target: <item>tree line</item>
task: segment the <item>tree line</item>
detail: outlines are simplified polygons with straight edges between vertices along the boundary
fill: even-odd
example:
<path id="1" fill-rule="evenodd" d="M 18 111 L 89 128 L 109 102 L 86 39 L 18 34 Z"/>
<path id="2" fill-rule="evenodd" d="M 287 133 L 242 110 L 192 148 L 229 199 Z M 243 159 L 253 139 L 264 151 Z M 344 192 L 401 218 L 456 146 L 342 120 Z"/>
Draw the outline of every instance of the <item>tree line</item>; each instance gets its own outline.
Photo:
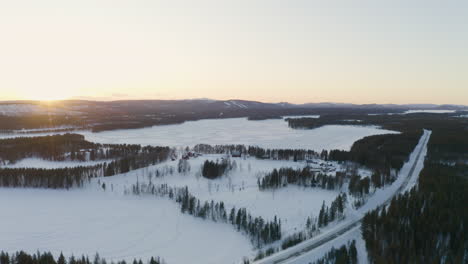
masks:
<path id="1" fill-rule="evenodd" d="M 40 188 L 67 189 L 75 187 L 81 187 L 92 178 L 111 176 L 156 164 L 166 160 L 169 156 L 171 150 L 167 147 L 145 147 L 143 151 L 135 155 L 128 156 L 111 162 L 105 162 L 97 165 L 59 168 L 50 169 L 36 168 L 0 168 L 0 187 L 17 187 Z"/>
<path id="2" fill-rule="evenodd" d="M 0 139 L 0 163 L 14 163 L 21 159 L 34 157 L 41 158 L 46 160 L 61 161 L 67 160 L 76 161 L 115 159 L 138 155 L 139 154 L 148 154 L 159 151 L 159 147 L 124 144 L 100 144 L 87 141 L 83 135 L 66 133 L 62 135 L 41 136 L 37 137 L 21 137 L 5 139 Z"/>
<path id="3" fill-rule="evenodd" d="M 313 262 L 309 262 L 309 264 L 358 264 L 358 257 L 355 240 L 351 241 L 353 242 L 346 244 L 348 245 L 344 245 L 337 249 L 333 248 L 328 252 L 321 258 Z"/>
<path id="4" fill-rule="evenodd" d="M 237 152 L 243 155 L 247 155 L 261 159 L 286 160 L 302 161 L 314 157 L 320 157 L 320 154 L 312 150 L 298 149 L 267 149 L 256 146 L 234 145 L 216 145 L 198 144 L 192 149 L 196 152 L 206 154 L 227 154 Z"/>
<path id="5" fill-rule="evenodd" d="M 62 253 L 56 258 L 49 252 L 39 252 L 32 254 L 27 253 L 23 251 L 20 251 L 10 254 L 1 250 L 0 255 L 0 264 L 109 264 L 144 264 L 142 263 L 151 264 L 165 264 L 164 260 L 158 257 L 152 257 L 148 261 L 144 262 L 140 259 L 134 259 L 133 262 L 128 262 L 124 260 L 118 261 L 108 261 L 104 258 L 100 257 L 98 252 L 91 261 L 88 256 L 84 255 L 80 257 L 71 256 L 67 260 Z"/>
<path id="6" fill-rule="evenodd" d="M 307 187 L 316 187 L 329 190 L 332 190 L 341 188 L 344 182 L 345 178 L 345 174 L 337 173 L 336 176 L 333 176 L 322 173 L 318 173 L 312 172 L 310 167 L 307 166 L 301 169 L 296 169 L 288 167 L 284 167 L 279 169 L 273 169 L 273 171 L 265 175 L 257 180 L 257 184 L 260 190 L 275 189 L 285 187 L 290 184 Z"/>

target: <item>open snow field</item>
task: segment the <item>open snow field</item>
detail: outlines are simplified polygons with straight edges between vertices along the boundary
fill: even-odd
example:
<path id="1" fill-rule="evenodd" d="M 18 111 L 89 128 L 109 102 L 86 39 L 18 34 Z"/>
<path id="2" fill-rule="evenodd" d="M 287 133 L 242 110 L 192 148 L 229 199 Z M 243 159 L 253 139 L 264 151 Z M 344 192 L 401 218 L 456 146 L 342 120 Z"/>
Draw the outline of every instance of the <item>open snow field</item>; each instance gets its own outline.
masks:
<path id="1" fill-rule="evenodd" d="M 181 214 L 179 209 L 172 201 L 150 197 L 125 196 L 88 190 L 63 191 L 30 189 L 0 189 L 0 205 L 2 209 L 0 231 L 0 250 L 11 252 L 22 250 L 33 253 L 37 250 L 58 254 L 62 251 L 66 256 L 86 254 L 93 256 L 97 251 L 103 257 L 113 260 L 140 258 L 148 259 L 152 256 L 162 256 L 168 263 L 175 264 L 193 263 L 204 264 L 235 263 L 253 251 L 249 239 L 237 232 L 229 225 L 204 221 L 189 215 Z"/>
<path id="2" fill-rule="evenodd" d="M 218 179 L 212 180 L 199 176 L 203 161 L 220 159 L 223 155 L 205 155 L 200 157 L 188 160 L 192 171 L 185 173 L 177 173 L 177 161 L 171 161 L 111 177 L 93 179 L 94 183 L 100 182 L 113 187 L 114 192 L 119 192 L 123 193 L 125 189 L 131 189 L 132 184 L 149 182 L 149 173 L 157 169 L 161 171 L 165 168 L 174 168 L 175 174 L 152 179 L 152 184 L 166 184 L 172 187 L 183 187 L 187 186 L 190 192 L 202 201 L 223 201 L 229 211 L 233 207 L 245 207 L 255 216 L 261 216 L 272 221 L 275 215 L 282 220 L 282 227 L 286 234 L 299 230 L 305 227 L 307 216 L 317 216 L 324 200 L 329 205 L 340 192 L 313 188 L 308 188 L 291 185 L 282 189 L 259 191 L 257 184 L 257 179 L 275 168 L 287 167 L 302 168 L 306 166 L 305 162 L 263 160 L 236 158 L 230 159 L 236 162 L 237 168 L 229 172 L 229 174 Z M 96 188 L 100 188 L 98 184 L 93 184 Z"/>
<path id="3" fill-rule="evenodd" d="M 85 136 L 86 140 L 97 143 L 118 144 L 134 144 L 178 147 L 193 146 L 200 143 L 215 145 L 220 144 L 235 144 L 254 145 L 266 148 L 301 149 L 311 149 L 317 151 L 335 149 L 349 150 L 353 143 L 359 139 L 372 135 L 394 133 L 398 132 L 378 128 L 373 126 L 353 126 L 329 125 L 314 129 L 289 129 L 287 122 L 282 119 L 273 119 L 258 121 L 250 121 L 245 118 L 233 118 L 231 119 L 215 119 L 195 121 L 190 121 L 180 124 L 148 127 L 150 128 L 116 130 L 94 133 L 90 131 L 73 131 Z M 51 133 L 37 134 L 0 134 L 0 138 L 6 138 L 24 136 L 39 136 L 64 133 Z"/>

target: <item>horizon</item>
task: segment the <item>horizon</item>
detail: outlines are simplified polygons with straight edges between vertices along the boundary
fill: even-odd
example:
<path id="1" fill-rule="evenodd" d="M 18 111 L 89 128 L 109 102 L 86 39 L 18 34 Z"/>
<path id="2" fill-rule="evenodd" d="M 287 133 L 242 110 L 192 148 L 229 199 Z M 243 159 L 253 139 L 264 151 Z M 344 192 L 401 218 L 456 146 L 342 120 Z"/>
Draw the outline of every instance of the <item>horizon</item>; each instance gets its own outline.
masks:
<path id="1" fill-rule="evenodd" d="M 106 100 L 86 99 L 82 99 L 73 98 L 69 99 L 45 100 L 32 100 L 28 99 L 10 100 L 0 100 L 0 104 L 11 104 L 20 103 L 24 104 L 31 103 L 46 104 L 51 105 L 62 102 L 68 102 L 77 101 L 101 103 L 121 102 L 132 101 L 212 101 L 216 102 L 231 101 L 235 101 L 256 102 L 266 104 L 289 104 L 297 106 L 305 105 L 334 104 L 338 106 L 340 105 L 344 105 L 365 106 L 369 105 L 388 106 L 392 105 L 397 106 L 445 106 L 464 107 L 468 107 L 468 104 L 464 104 L 436 103 L 400 103 L 402 104 L 388 102 L 386 103 L 367 103 L 363 104 L 355 103 L 344 102 L 322 101 L 316 102 L 294 103 L 285 101 L 279 102 L 273 102 L 254 100 L 234 98 L 228 99 L 199 98 L 171 99 L 126 99 Z"/>

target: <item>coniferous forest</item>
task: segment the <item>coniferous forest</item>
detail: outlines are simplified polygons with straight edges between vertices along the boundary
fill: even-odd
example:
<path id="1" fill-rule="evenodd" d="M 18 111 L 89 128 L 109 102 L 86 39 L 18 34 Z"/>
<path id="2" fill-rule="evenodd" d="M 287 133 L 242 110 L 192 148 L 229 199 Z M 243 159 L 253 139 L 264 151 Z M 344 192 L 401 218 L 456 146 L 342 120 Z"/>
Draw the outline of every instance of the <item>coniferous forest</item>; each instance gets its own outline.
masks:
<path id="1" fill-rule="evenodd" d="M 165 264 L 164 260 L 163 260 L 158 257 L 152 257 L 148 260 L 144 262 L 140 259 L 138 260 L 134 259 L 131 263 L 124 260 L 118 261 L 108 261 L 104 258 L 100 257 L 98 253 L 93 257 L 91 258 L 85 255 L 79 256 L 71 256 L 67 259 L 62 253 L 56 258 L 49 252 L 38 252 L 31 254 L 21 251 L 10 254 L 6 252 L 0 251 L 0 264 Z"/>
<path id="2" fill-rule="evenodd" d="M 99 164 L 95 165 L 48 169 L 44 168 L 4 168 L 0 167 L 0 187 L 21 187 L 44 188 L 63 188 L 82 187 L 90 178 L 111 176 L 155 164 L 166 160 L 172 151 L 167 147 L 160 147 L 133 145 L 103 145 L 89 142 L 84 140 L 84 136 L 75 134 L 66 134 L 64 135 L 59 135 L 40 137 L 24 137 L 0 140 L 0 160 L 7 161 L 13 163 L 20 159 L 31 157 L 37 157 L 48 160 L 55 160 L 59 161 L 68 160 L 74 161 L 99 160 L 106 160 Z M 109 162 L 108 159 L 114 159 Z"/>
<path id="3" fill-rule="evenodd" d="M 337 249 L 333 248 L 328 252 L 325 255 L 325 256 L 313 262 L 309 262 L 309 264 L 358 264 L 358 262 L 356 244 L 355 240 L 351 241 L 353 242 L 346 244 L 348 245 L 344 245 Z"/>
<path id="4" fill-rule="evenodd" d="M 419 185 L 410 192 L 394 198 L 389 206 L 368 213 L 363 220 L 362 230 L 371 263 L 468 263 L 468 234 L 466 227 L 468 220 L 467 206 L 468 202 L 468 170 L 467 161 L 463 159 L 468 154 L 468 135 L 467 126 L 462 120 L 445 126 L 437 122 L 427 125 L 433 131 L 428 144 L 428 152 L 424 167 L 419 177 Z"/>

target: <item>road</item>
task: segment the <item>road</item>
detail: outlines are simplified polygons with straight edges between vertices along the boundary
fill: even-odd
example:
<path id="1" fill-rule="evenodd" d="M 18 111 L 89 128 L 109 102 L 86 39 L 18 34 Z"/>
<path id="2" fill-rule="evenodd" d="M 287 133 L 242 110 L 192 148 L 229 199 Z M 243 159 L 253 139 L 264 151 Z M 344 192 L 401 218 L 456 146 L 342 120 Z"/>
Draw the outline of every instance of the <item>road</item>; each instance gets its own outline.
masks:
<path id="1" fill-rule="evenodd" d="M 279 264 L 302 255 L 307 252 L 309 252 L 322 245 L 337 238 L 361 224 L 362 216 L 360 218 L 344 225 L 344 226 L 333 230 L 329 232 L 307 240 L 291 248 L 279 252 L 268 257 L 253 263 L 254 264 Z M 404 180 L 395 192 L 377 208 L 379 208 L 390 203 L 393 197 L 405 190 L 411 178 L 412 178 L 417 165 L 421 158 L 421 155 L 427 144 L 430 137 L 430 132 L 425 130 L 422 139 L 423 144 L 421 146 L 413 163 Z"/>

